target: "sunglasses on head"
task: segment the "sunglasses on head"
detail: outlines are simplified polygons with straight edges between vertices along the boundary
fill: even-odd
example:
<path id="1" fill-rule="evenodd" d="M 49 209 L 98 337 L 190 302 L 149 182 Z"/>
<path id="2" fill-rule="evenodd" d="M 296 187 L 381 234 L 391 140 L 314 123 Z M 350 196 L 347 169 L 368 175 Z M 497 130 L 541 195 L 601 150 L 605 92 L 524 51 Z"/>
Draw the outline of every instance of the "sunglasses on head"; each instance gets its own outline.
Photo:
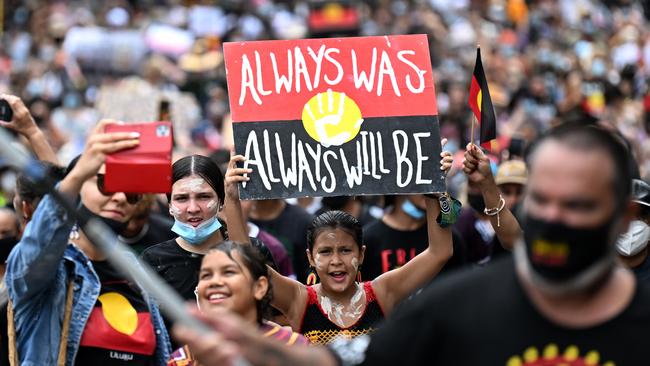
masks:
<path id="1" fill-rule="evenodd" d="M 106 193 L 104 181 L 105 183 L 105 174 L 97 174 L 97 187 L 101 194 L 105 195 L 106 196 L 110 196 L 114 194 L 114 192 L 107 192 Z M 126 199 L 126 201 L 130 204 L 134 204 L 138 202 L 141 198 L 141 194 L 125 193 Z"/>

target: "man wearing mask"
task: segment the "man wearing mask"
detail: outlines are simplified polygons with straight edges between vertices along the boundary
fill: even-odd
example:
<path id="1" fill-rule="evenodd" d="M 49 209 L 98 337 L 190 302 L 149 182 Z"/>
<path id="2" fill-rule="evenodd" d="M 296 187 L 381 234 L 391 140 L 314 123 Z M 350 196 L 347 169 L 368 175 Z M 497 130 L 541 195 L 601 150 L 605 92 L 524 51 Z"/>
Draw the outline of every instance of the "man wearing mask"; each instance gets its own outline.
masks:
<path id="1" fill-rule="evenodd" d="M 203 355 L 202 364 L 211 366 L 215 360 L 231 360 L 237 355 L 244 356 L 257 366 L 274 362 L 296 365 L 483 365 L 581 364 L 622 366 L 647 364 L 650 354 L 645 335 L 650 326 L 650 289 L 639 285 L 631 271 L 618 264 L 614 250 L 616 239 L 627 227 L 633 216 L 630 201 L 631 176 L 628 151 L 609 131 L 593 126 L 566 125 L 550 131 L 533 148 L 528 158 L 529 179 L 522 210 L 523 237 L 515 246 L 513 256 L 498 261 L 481 271 L 466 271 L 433 284 L 395 313 L 386 324 L 371 335 L 336 343 L 328 350 L 320 348 L 281 350 L 240 326 L 241 322 L 227 314 L 211 321 L 217 331 L 204 338 L 184 328 L 176 328 L 176 336 Z"/>
<path id="2" fill-rule="evenodd" d="M 628 231 L 619 237 L 616 243 L 616 249 L 621 260 L 624 264 L 634 272 L 638 281 L 644 283 L 650 283 L 650 260 L 648 260 L 648 243 L 650 239 L 650 186 L 642 180 L 635 179 L 633 182 L 633 193 L 632 198 L 636 211 L 634 219 L 630 224 Z"/>

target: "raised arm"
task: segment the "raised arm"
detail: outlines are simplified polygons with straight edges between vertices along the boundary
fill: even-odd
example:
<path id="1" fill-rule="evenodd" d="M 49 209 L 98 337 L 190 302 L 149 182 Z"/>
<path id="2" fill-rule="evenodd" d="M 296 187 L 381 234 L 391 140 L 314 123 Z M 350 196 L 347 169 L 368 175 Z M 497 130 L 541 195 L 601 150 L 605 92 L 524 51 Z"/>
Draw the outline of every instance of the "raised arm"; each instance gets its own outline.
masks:
<path id="1" fill-rule="evenodd" d="M 58 160 L 53 150 L 47 141 L 41 129 L 36 124 L 28 109 L 24 104 L 20 98 L 10 95 L 2 95 L 0 98 L 6 100 L 9 104 L 13 112 L 13 117 L 12 121 L 0 121 L 0 125 L 15 131 L 25 137 L 34 153 L 39 160 L 48 161 L 58 166 Z"/>
<path id="2" fill-rule="evenodd" d="M 49 286 L 49 282 L 53 281 L 68 241 L 68 236 L 73 224 L 64 210 L 54 201 L 50 195 L 46 195 L 35 211 L 34 216 L 27 226 L 24 235 L 9 257 L 7 263 L 6 282 L 14 301 L 18 298 L 27 298 L 38 293 Z M 59 192 L 71 199 L 75 199 L 79 194 L 82 184 L 96 173 L 104 162 L 106 154 L 122 149 L 136 146 L 140 141 L 131 133 L 103 133 L 104 126 L 115 121 L 106 120 L 99 123 L 89 138 L 85 150 L 75 167 L 60 183 L 58 187 Z"/>
<path id="3" fill-rule="evenodd" d="M 243 162 L 246 158 L 241 155 L 235 155 L 231 157 L 225 176 L 225 196 L 224 211 L 227 221 L 228 233 L 230 240 L 242 243 L 250 243 L 247 227 L 247 223 L 244 217 L 241 206 L 238 189 L 239 183 L 250 180 L 244 174 L 252 172 L 252 169 L 237 168 L 237 162 Z"/>
<path id="4" fill-rule="evenodd" d="M 387 314 L 391 312 L 395 305 L 414 291 L 423 286 L 438 273 L 453 254 L 452 236 L 451 227 L 442 228 L 436 221 L 440 209 L 438 201 L 434 199 L 426 199 L 428 237 L 429 245 L 427 249 L 401 267 L 385 273 L 373 280 L 373 287 L 384 310 Z M 441 169 L 446 171 L 451 167 L 453 160 L 450 153 L 442 151 Z M 446 139 L 441 143 L 444 147 Z"/>
<path id="5" fill-rule="evenodd" d="M 486 209 L 500 209 L 497 215 L 490 216 L 490 221 L 501 244 L 506 250 L 512 250 L 516 241 L 520 236 L 522 232 L 520 225 L 510 210 L 505 205 L 502 201 L 499 189 L 496 184 L 492 173 L 488 157 L 476 145 L 468 144 L 464 157 L 463 164 L 463 170 L 470 181 L 477 184 L 482 193 Z"/>
<path id="6" fill-rule="evenodd" d="M 250 179 L 247 175 L 252 173 L 253 169 L 238 168 L 236 163 L 245 161 L 245 157 L 241 155 L 236 155 L 231 157 L 225 179 L 226 203 L 225 207 L 228 224 L 228 229 L 231 240 L 239 241 L 243 243 L 250 243 L 246 226 L 246 222 L 243 216 L 239 199 L 238 185 Z M 300 325 L 302 314 L 304 311 L 307 299 L 307 294 L 306 287 L 299 282 L 290 278 L 284 276 L 277 272 L 269 266 L 267 266 L 273 288 L 273 300 L 271 305 L 286 316 L 294 329 L 297 329 Z M 234 219 L 231 224 L 231 216 Z"/>

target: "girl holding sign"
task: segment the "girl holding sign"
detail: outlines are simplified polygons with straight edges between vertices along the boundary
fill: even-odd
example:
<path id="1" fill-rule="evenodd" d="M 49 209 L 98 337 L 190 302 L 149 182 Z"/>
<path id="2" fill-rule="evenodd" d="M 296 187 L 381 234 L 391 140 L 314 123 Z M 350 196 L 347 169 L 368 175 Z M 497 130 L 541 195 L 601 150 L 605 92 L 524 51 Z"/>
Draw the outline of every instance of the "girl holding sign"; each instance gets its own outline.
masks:
<path id="1" fill-rule="evenodd" d="M 372 332 L 377 323 L 392 311 L 397 304 L 433 278 L 442 268 L 452 254 L 451 228 L 446 224 L 444 228 L 436 223 L 440 208 L 437 200 L 427 200 L 426 207 L 429 241 L 429 248 L 401 267 L 385 273 L 370 282 L 357 281 L 365 250 L 361 225 L 352 215 L 339 211 L 326 212 L 315 218 L 307 232 L 308 246 L 306 253 L 312 268 L 320 279 L 320 283 L 307 286 L 270 270 L 270 277 L 274 290 L 273 306 L 284 314 L 294 330 L 305 335 L 314 344 L 328 344 L 340 335 L 349 338 Z M 250 179 L 247 175 L 252 173 L 252 169 L 237 168 L 234 164 L 246 160 L 242 155 L 232 157 L 226 177 L 226 196 L 238 196 L 237 184 Z M 448 170 L 453 162 L 450 152 L 442 152 L 441 169 Z"/>

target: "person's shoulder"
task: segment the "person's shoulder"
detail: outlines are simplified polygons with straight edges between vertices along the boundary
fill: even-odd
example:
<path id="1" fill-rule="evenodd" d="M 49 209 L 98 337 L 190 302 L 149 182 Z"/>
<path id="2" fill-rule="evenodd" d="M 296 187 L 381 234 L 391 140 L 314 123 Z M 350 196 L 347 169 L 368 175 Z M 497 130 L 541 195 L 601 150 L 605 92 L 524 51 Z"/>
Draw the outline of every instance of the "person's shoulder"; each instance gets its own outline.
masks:
<path id="1" fill-rule="evenodd" d="M 388 227 L 382 220 L 383 219 L 375 219 L 363 226 L 363 231 L 364 235 L 376 235 L 376 234 L 381 232 L 385 232 Z"/>
<path id="2" fill-rule="evenodd" d="M 257 238 L 260 240 L 270 248 L 277 248 L 286 252 L 286 250 L 282 244 L 276 237 L 269 233 L 264 230 L 260 229 Z"/>
<path id="3" fill-rule="evenodd" d="M 149 262 L 157 258 L 171 254 L 177 252 L 178 245 L 175 238 L 151 246 L 147 248 L 142 252 L 141 256 L 144 260 Z"/>
<path id="4" fill-rule="evenodd" d="M 371 230 L 381 225 L 382 224 L 381 219 L 372 219 L 372 220 L 363 226 L 363 231 L 366 232 L 367 230 Z"/>

